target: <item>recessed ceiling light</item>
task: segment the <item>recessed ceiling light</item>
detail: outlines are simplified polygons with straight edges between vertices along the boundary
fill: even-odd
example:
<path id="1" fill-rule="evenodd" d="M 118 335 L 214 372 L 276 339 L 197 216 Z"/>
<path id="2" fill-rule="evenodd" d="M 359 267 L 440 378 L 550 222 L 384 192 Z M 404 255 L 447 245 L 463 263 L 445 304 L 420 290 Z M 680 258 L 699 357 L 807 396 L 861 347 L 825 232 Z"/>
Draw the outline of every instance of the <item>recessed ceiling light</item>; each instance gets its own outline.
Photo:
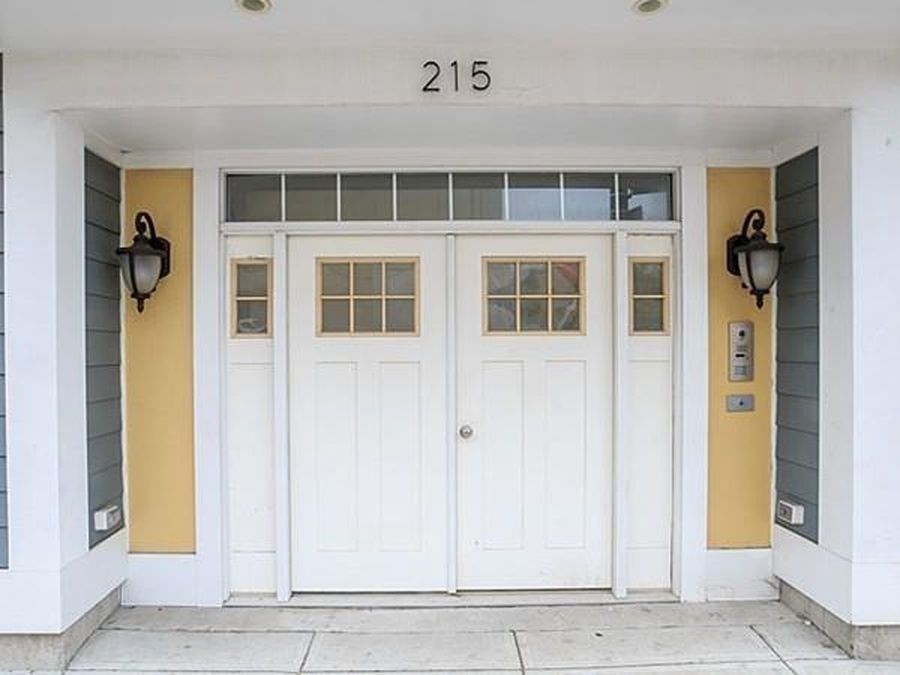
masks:
<path id="1" fill-rule="evenodd" d="M 269 11 L 272 6 L 271 0 L 236 0 L 236 3 L 239 8 L 250 13 L 263 13 Z"/>
<path id="2" fill-rule="evenodd" d="M 642 16 L 648 16 L 656 14 L 662 11 L 668 6 L 669 0 L 636 0 L 632 6 L 633 11 Z"/>

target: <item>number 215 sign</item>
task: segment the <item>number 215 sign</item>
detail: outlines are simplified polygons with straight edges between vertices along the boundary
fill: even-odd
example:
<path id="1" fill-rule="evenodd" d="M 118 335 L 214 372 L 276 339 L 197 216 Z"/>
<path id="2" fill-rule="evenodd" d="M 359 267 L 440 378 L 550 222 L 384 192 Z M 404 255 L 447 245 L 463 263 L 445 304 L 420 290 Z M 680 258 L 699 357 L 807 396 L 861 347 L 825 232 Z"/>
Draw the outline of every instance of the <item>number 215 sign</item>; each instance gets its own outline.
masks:
<path id="1" fill-rule="evenodd" d="M 442 76 L 442 67 L 437 61 L 429 60 L 424 63 L 422 67 L 425 75 L 425 81 L 421 91 L 428 93 L 438 93 L 442 91 L 442 85 L 454 92 L 459 92 L 462 87 L 468 87 L 477 92 L 487 91 L 492 85 L 492 78 L 488 69 L 489 63 L 485 60 L 476 60 L 471 62 L 470 73 L 461 73 L 462 69 L 458 60 L 451 61 L 449 65 L 450 74 Z M 445 84 L 448 77 L 451 81 Z"/>

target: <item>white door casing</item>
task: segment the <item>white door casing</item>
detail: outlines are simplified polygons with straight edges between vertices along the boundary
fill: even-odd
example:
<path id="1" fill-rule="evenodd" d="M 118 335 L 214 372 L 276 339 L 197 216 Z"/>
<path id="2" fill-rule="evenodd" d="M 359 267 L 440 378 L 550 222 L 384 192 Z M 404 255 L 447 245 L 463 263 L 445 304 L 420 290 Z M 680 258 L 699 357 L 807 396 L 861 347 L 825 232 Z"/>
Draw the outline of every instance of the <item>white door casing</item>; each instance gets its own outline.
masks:
<path id="1" fill-rule="evenodd" d="M 474 433 L 469 439 L 458 439 L 459 493 L 459 587 L 467 589 L 609 587 L 611 582 L 612 436 L 612 245 L 610 236 L 504 236 L 459 236 L 457 246 L 458 426 L 469 425 Z M 488 335 L 485 328 L 482 266 L 485 258 L 582 258 L 583 270 L 583 334 Z"/>
<path id="2" fill-rule="evenodd" d="M 294 591 L 360 591 L 439 590 L 445 588 L 447 532 L 445 342 L 445 265 L 443 236 L 292 237 L 288 244 L 291 481 L 292 487 L 292 574 Z M 362 336 L 317 335 L 317 258 L 417 258 L 419 318 L 418 335 Z"/>

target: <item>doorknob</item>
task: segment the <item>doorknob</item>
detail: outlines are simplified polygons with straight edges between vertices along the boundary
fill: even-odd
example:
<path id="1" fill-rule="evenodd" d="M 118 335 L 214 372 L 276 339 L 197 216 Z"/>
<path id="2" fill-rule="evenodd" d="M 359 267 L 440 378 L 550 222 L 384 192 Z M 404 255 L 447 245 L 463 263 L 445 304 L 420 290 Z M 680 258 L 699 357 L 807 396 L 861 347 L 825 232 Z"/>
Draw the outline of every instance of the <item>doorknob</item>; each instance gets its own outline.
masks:
<path id="1" fill-rule="evenodd" d="M 460 427 L 458 431 L 460 438 L 466 440 L 471 438 L 474 434 L 474 429 L 469 425 L 467 424 Z"/>

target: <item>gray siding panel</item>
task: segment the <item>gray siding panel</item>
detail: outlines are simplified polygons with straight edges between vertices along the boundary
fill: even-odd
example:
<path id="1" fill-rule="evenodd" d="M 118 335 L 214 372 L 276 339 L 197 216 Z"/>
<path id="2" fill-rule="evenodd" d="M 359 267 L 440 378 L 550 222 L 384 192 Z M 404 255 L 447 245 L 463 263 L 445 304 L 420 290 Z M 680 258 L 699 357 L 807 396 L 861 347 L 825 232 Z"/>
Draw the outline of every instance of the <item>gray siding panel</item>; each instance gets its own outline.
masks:
<path id="1" fill-rule="evenodd" d="M 777 239 L 785 245 L 782 270 L 776 288 L 778 294 L 776 368 L 777 412 L 776 459 L 776 489 L 778 497 L 804 506 L 804 525 L 792 526 L 776 523 L 814 541 L 818 539 L 819 411 L 820 380 L 819 373 L 819 309 L 818 152 L 813 150 L 778 167 L 776 171 Z"/>
<path id="2" fill-rule="evenodd" d="M 107 505 L 123 506 L 121 383 L 120 308 L 121 289 L 115 252 L 120 236 L 120 172 L 118 168 L 90 152 L 85 152 L 85 299 L 87 424 L 89 527 L 90 545 L 94 546 L 122 527 L 106 532 L 97 532 L 93 526 L 93 511 Z"/>
<path id="3" fill-rule="evenodd" d="M 818 184 L 818 153 L 817 148 L 809 151 L 779 166 L 776 172 L 776 199 L 780 200 L 802 190 Z"/>
<path id="4" fill-rule="evenodd" d="M 4 514 L 3 521 L 0 525 L 0 568 L 8 568 L 8 529 L 6 525 L 7 493 L 8 486 L 7 473 L 7 468 L 5 398 L 5 383 L 3 389 L 4 404 L 0 409 L 0 507 Z M 0 54 L 0 267 L 2 271 L 5 233 L 5 222 L 4 215 L 5 207 L 4 192 L 3 113 L 3 65 L 2 54 Z M 0 375 L 5 374 L 4 347 L 2 335 L 5 335 L 5 295 L 2 290 L 5 286 L 3 274 L 0 270 Z"/>
<path id="5" fill-rule="evenodd" d="M 784 231 L 816 221 L 818 217 L 818 187 L 814 185 L 778 201 L 777 226 L 780 231 Z"/>

